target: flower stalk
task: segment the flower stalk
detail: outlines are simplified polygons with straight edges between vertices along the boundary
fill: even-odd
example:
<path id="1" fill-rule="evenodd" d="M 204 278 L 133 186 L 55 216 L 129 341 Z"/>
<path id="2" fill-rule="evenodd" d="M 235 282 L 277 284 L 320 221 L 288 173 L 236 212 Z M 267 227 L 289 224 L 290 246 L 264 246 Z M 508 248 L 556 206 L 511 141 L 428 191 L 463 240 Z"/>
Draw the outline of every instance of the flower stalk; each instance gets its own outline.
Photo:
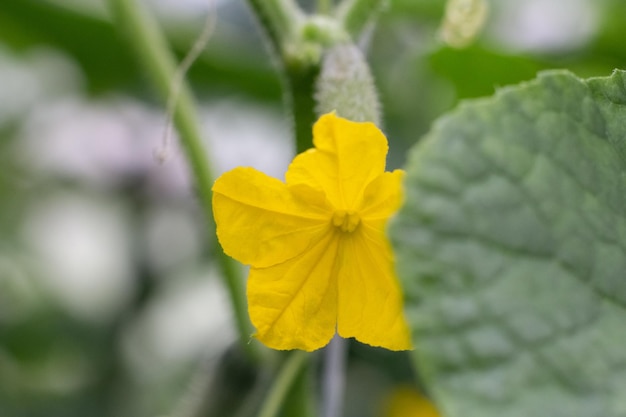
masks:
<path id="1" fill-rule="evenodd" d="M 307 363 L 308 356 L 305 352 L 299 351 L 295 351 L 286 359 L 258 415 L 258 417 L 275 417 L 279 415 L 287 395 L 294 385 L 298 378 L 302 373 Z"/>
<path id="2" fill-rule="evenodd" d="M 342 414 L 345 385 L 347 347 L 348 341 L 336 335 L 325 349 L 324 354 L 324 365 L 322 377 L 322 411 L 321 415 L 324 417 L 340 417 Z"/>

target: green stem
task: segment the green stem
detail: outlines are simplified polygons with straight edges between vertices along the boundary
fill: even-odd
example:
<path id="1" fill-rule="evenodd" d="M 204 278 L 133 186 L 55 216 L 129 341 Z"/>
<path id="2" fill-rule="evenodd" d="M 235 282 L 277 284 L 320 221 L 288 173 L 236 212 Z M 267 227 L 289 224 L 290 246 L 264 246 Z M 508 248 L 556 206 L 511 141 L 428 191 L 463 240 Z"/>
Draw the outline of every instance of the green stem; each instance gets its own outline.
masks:
<path id="1" fill-rule="evenodd" d="M 118 26 L 125 31 L 131 45 L 165 103 L 171 93 L 171 84 L 176 72 L 176 62 L 160 29 L 145 11 L 138 5 L 136 0 L 109 0 L 109 5 Z M 211 188 L 214 181 L 206 156 L 196 115 L 196 108 L 191 92 L 183 85 L 180 89 L 177 104 L 174 109 L 173 119 L 180 136 L 180 140 L 195 180 L 199 196 L 204 212 L 210 237 L 215 239 L 215 225 L 212 213 L 212 197 Z M 247 314 L 244 283 L 238 269 L 233 260 L 218 250 L 217 260 L 228 290 L 234 311 L 236 325 L 242 347 L 254 362 L 258 356 L 255 344 L 248 343 L 252 330 Z"/>
<path id="2" fill-rule="evenodd" d="M 357 39 L 366 27 L 383 8 L 387 4 L 387 0 L 345 0 L 338 6 L 337 15 L 343 22 L 343 26 L 347 32 L 351 34 L 354 39 Z"/>
<path id="3" fill-rule="evenodd" d="M 310 66 L 292 66 L 287 68 L 287 77 L 289 85 L 289 97 L 291 109 L 293 114 L 295 139 L 296 143 L 296 150 L 298 154 L 312 147 L 312 129 L 313 125 L 317 119 L 316 111 L 315 88 L 315 83 L 320 69 L 318 65 L 312 65 Z"/>
<path id="4" fill-rule="evenodd" d="M 312 147 L 312 126 L 316 119 L 315 110 L 314 89 L 315 79 L 319 70 L 319 65 L 312 64 L 306 59 L 307 55 L 299 32 L 306 19 L 305 14 L 293 0 L 247 0 L 271 40 L 274 50 L 280 58 L 283 70 L 286 76 L 285 81 L 288 92 L 288 101 L 293 114 L 297 154 Z"/>
<path id="5" fill-rule="evenodd" d="M 295 1 L 291 0 L 247 0 L 254 13 L 259 19 L 261 24 L 267 33 L 277 53 L 282 55 L 285 42 L 294 38 L 296 30 L 304 19 L 304 15 L 302 11 Z"/>
<path id="6" fill-rule="evenodd" d="M 293 351 L 288 357 L 282 367 L 257 417 L 274 417 L 278 416 L 287 395 L 290 392 L 298 378 L 303 372 L 309 356 L 306 352 L 300 351 Z"/>

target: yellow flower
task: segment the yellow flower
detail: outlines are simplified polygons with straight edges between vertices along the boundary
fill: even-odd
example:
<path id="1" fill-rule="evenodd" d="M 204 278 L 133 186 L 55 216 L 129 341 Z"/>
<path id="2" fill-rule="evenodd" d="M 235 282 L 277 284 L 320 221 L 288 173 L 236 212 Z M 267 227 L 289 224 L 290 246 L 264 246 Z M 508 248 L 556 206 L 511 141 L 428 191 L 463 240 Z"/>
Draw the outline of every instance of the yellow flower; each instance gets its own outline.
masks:
<path id="1" fill-rule="evenodd" d="M 401 291 L 394 273 L 392 252 L 385 231 L 388 219 L 398 209 L 402 199 L 402 171 L 384 172 L 388 147 L 386 137 L 371 123 L 357 123 L 327 113 L 317 121 L 313 129 L 315 147 L 297 156 L 288 168 L 285 182 L 270 177 L 252 168 L 237 168 L 222 175 L 213 186 L 213 208 L 217 226 L 217 235 L 225 253 L 250 266 L 247 290 L 250 318 L 257 330 L 256 337 L 269 347 L 282 350 L 291 349 L 315 350 L 326 345 L 336 332 L 344 338 L 353 337 L 364 343 L 393 350 L 411 349 L 408 327 L 403 314 Z"/>
<path id="2" fill-rule="evenodd" d="M 385 412 L 383 413 L 384 417 L 440 417 L 439 413 L 431 401 L 426 398 L 415 388 L 408 386 L 400 386 L 392 392 L 387 402 Z"/>

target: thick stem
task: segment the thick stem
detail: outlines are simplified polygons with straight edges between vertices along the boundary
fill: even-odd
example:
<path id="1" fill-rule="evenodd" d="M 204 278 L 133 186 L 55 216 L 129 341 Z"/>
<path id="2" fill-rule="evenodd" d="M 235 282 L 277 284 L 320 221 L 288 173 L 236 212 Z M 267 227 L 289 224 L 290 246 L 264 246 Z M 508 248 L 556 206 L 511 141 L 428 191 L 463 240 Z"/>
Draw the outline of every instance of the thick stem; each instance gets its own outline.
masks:
<path id="1" fill-rule="evenodd" d="M 277 53 L 282 56 L 284 46 L 285 42 L 294 38 L 296 30 L 304 19 L 304 14 L 294 0 L 246 0 L 250 6 L 268 35 Z"/>
<path id="2" fill-rule="evenodd" d="M 297 154 L 312 146 L 312 135 L 311 128 L 316 119 L 315 110 L 315 102 L 313 98 L 315 78 L 319 70 L 318 65 L 310 64 L 306 59 L 302 61 L 299 55 L 304 53 L 301 48 L 294 46 L 301 42 L 299 30 L 305 20 L 305 14 L 293 0 L 247 0 L 271 41 L 274 51 L 280 58 L 285 77 L 285 83 L 288 92 L 287 97 L 294 121 L 294 132 Z"/>
<path id="3" fill-rule="evenodd" d="M 118 27 L 125 31 L 129 42 L 165 103 L 171 93 L 171 84 L 176 72 L 176 62 L 160 29 L 145 11 L 138 5 L 136 0 L 108 0 Z M 183 84 L 180 89 L 177 104 L 174 108 L 173 120 L 180 136 L 180 141 L 196 183 L 197 191 L 203 208 L 210 237 L 215 240 L 215 225 L 212 213 L 212 190 L 213 178 L 201 137 L 194 101 L 189 90 Z M 237 328 L 241 345 L 252 361 L 257 359 L 256 345 L 248 343 L 252 330 L 247 314 L 244 285 L 240 272 L 233 260 L 218 250 L 217 258 L 232 304 Z"/>
<path id="4" fill-rule="evenodd" d="M 287 68 L 287 75 L 289 86 L 289 99 L 294 121 L 294 132 L 296 144 L 296 152 L 300 153 L 312 147 L 312 127 L 317 119 L 316 110 L 315 89 L 315 85 L 319 70 L 319 66 L 299 66 Z"/>

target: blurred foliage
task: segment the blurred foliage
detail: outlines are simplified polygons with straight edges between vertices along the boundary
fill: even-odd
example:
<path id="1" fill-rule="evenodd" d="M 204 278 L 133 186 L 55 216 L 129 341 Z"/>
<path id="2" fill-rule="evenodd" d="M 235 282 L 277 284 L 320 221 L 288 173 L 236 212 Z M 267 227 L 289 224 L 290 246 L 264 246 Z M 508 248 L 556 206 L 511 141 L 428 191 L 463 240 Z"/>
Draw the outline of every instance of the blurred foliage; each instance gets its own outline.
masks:
<path id="1" fill-rule="evenodd" d="M 36 46 L 45 45 L 60 49 L 74 60 L 80 67 L 87 80 L 87 89 L 94 93 L 102 93 L 114 89 L 135 89 L 143 77 L 133 57 L 105 13 L 89 13 L 85 11 L 59 5 L 58 2 L 34 0 L 11 0 L 4 2 L 0 14 L 0 37 L 9 47 L 23 51 Z M 245 33 L 231 33 L 232 29 L 226 27 L 225 39 L 219 39 L 222 34 L 214 36 L 206 52 L 195 64 L 190 76 L 199 89 L 205 88 L 212 93 L 223 91 L 224 85 L 253 97 L 280 99 L 280 88 L 278 80 L 267 56 L 263 54 L 263 44 L 248 26 L 252 25 L 248 15 L 242 17 Z M 194 19 L 191 30 L 181 24 L 171 33 L 173 48 L 182 55 L 188 51 L 191 40 L 197 35 L 203 20 Z M 242 23 L 225 21 L 224 25 L 233 25 Z"/>
<path id="2" fill-rule="evenodd" d="M 225 364 L 219 369 L 231 333 L 219 326 L 213 330 L 212 346 L 197 346 L 184 354 L 168 356 L 153 344 L 159 331 L 155 329 L 176 294 L 193 294 L 197 286 L 214 278 L 205 240 L 194 243 L 200 247 L 177 260 L 163 261 L 178 249 L 175 241 L 157 256 L 151 256 L 150 219 L 160 210 L 194 232 L 203 228 L 192 191 L 165 189 L 154 171 L 144 166 L 117 173 L 107 172 L 114 180 L 99 182 L 78 173 L 61 173 L 33 165 L 33 156 L 24 150 L 22 141 L 28 135 L 40 138 L 39 154 L 58 152 L 46 146 L 50 133 L 38 118 L 46 108 L 52 113 L 73 99 L 81 107 L 107 106 L 111 97 L 123 97 L 133 103 L 125 121 L 148 124 L 160 119 L 144 115 L 162 111 L 138 66 L 110 19 L 103 1 L 3 0 L 0 9 L 0 154 L 0 384 L 0 416 L 14 417 L 57 416 L 154 416 L 178 410 L 194 373 L 205 373 L 205 390 L 210 393 L 214 375 L 222 375 Z M 460 99 L 491 95 L 497 88 L 533 78 L 540 69 L 567 68 L 581 76 L 607 75 L 615 68 L 626 68 L 625 28 L 626 4 L 623 0 L 587 1 L 597 17 L 593 33 L 585 42 L 552 49 L 516 49 L 502 41 L 491 25 L 499 15 L 495 11 L 478 41 L 467 49 L 453 49 L 443 45 L 436 34 L 445 8 L 442 0 L 392 0 L 375 28 L 361 43 L 369 45 L 368 55 L 383 105 L 384 127 L 390 141 L 390 167 L 402 166 L 406 150 L 428 130 L 433 120 L 456 105 Z M 44 197 L 68 191 L 83 198 L 110 201 L 121 207 L 130 259 L 131 295 L 124 295 L 115 310 L 97 319 L 87 318 L 69 309 L 27 237 L 33 210 L 42 207 Z M 203 107 L 238 101 L 278 113 L 282 105 L 281 75 L 244 1 L 223 1 L 218 3 L 216 32 L 190 72 L 189 80 Z M 350 350 L 346 415 L 373 416 L 395 385 L 418 382 L 405 354 L 385 352 L 353 343 Z M 24 82 L 19 92 L 11 90 L 15 81 L 7 75 L 13 67 L 45 74 L 59 68 L 34 68 L 33 52 L 50 49 L 76 72 L 73 89 L 57 91 L 51 96 L 44 88 L 33 94 L 34 81 Z M 199 32 L 208 9 L 196 5 L 199 11 L 178 14 L 146 0 L 157 14 L 178 56 L 184 55 Z M 233 407 L 232 398 L 240 398 L 239 408 L 246 402 L 257 404 L 271 377 L 266 370 L 251 370 L 230 352 L 228 364 L 241 372 L 229 381 L 230 398 L 225 408 Z M 184 329 L 191 324 L 183 319 L 170 325 L 170 329 Z M 288 116 L 279 114 L 277 124 L 288 130 Z M 154 127 L 153 147 L 159 143 L 161 129 Z M 133 125 L 127 129 L 139 137 L 144 130 Z"/>

